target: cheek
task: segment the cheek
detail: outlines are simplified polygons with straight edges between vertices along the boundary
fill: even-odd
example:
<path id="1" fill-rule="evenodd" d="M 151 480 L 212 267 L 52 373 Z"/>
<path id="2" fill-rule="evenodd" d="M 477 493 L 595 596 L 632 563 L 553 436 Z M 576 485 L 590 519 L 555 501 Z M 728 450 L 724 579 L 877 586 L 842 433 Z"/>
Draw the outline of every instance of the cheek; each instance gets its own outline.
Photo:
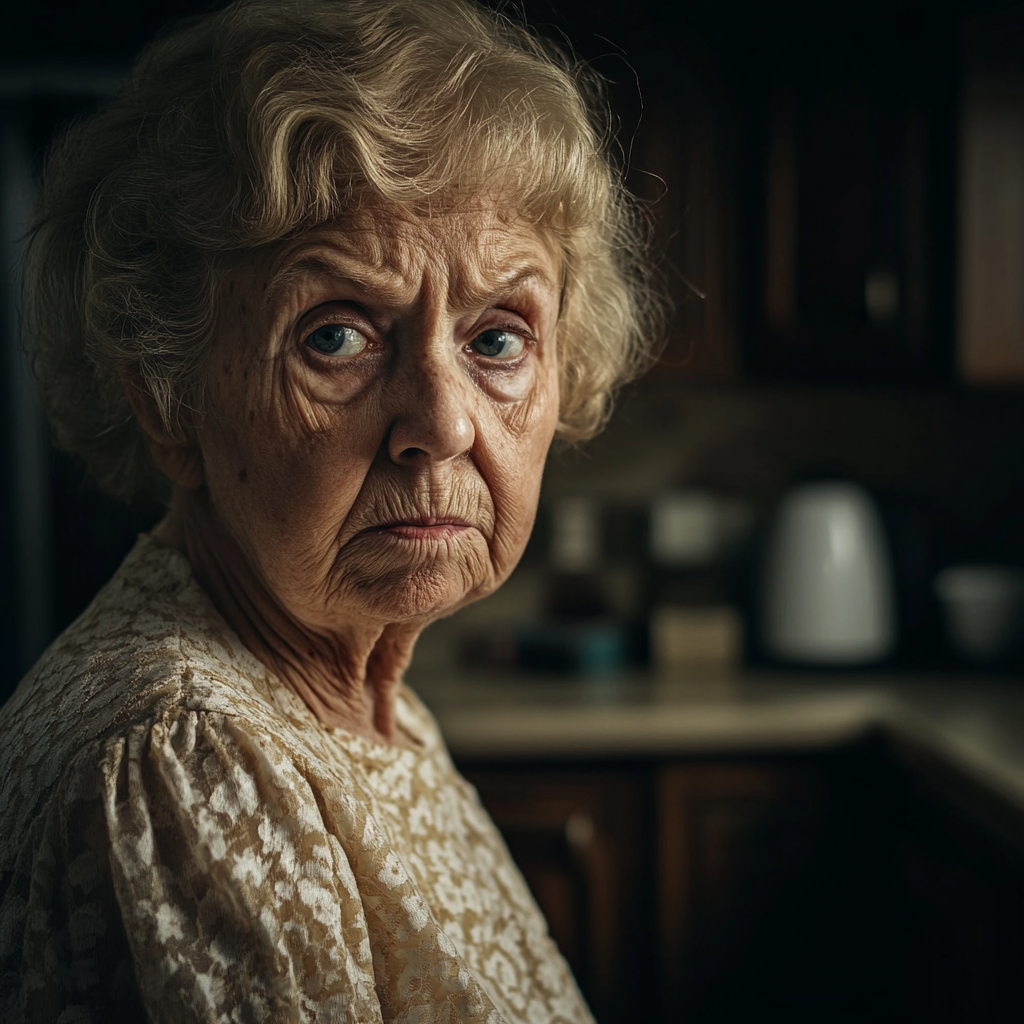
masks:
<path id="1" fill-rule="evenodd" d="M 532 393 L 537 389 L 540 375 L 544 372 L 544 368 L 539 368 L 535 360 L 526 360 L 522 365 L 503 367 L 499 366 L 475 371 L 474 376 L 478 387 L 496 401 L 522 403 L 529 402 Z"/>
<path id="2" fill-rule="evenodd" d="M 533 528 L 546 458 L 557 425 L 558 413 L 557 380 L 552 377 L 545 388 L 530 401 L 501 410 L 501 424 L 493 431 L 502 441 L 488 447 L 490 487 L 495 506 L 497 528 L 495 532 L 496 555 L 503 560 L 518 560 Z"/>
<path id="3" fill-rule="evenodd" d="M 290 549 L 300 546 L 326 553 L 332 546 L 363 486 L 371 460 L 360 458 L 341 438 L 326 434 L 304 435 L 283 445 L 281 437 L 268 437 L 265 444 L 253 450 L 248 483 L 237 487 L 236 495 L 251 506 L 255 502 L 263 509 L 267 529 L 273 536 L 274 543 Z"/>
<path id="4" fill-rule="evenodd" d="M 337 409 L 314 409 L 280 382 L 254 379 L 250 390 L 235 398 L 235 406 L 226 405 L 222 390 L 216 397 L 219 401 L 200 437 L 212 503 L 251 556 L 264 565 L 293 562 L 308 570 L 314 560 L 332 558 L 332 545 L 360 489 L 376 449 L 361 434 L 373 417 L 367 410 L 349 423 L 337 422 L 343 417 Z"/>

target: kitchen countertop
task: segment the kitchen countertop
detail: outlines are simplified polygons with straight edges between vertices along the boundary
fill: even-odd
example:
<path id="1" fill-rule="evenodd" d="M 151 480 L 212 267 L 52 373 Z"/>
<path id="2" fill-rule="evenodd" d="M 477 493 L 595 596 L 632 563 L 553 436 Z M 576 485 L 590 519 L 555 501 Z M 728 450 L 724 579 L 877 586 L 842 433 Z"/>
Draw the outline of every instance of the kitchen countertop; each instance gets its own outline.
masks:
<path id="1" fill-rule="evenodd" d="M 454 757 L 470 759 L 565 759 L 782 753 L 828 750 L 877 731 L 911 744 L 1024 810 L 1024 680 L 967 676 L 798 675 L 762 674 L 654 678 L 642 675 L 603 679 L 463 677 L 452 680 L 412 676 L 409 682 L 436 715 Z"/>

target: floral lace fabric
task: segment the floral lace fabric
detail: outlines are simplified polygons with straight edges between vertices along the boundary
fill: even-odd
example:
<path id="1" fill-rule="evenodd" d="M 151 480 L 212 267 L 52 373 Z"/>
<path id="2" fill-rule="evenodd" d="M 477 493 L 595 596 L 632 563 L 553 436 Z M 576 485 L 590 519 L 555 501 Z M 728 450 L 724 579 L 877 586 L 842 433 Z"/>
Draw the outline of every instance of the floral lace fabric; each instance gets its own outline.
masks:
<path id="1" fill-rule="evenodd" d="M 390 747 L 323 726 L 238 640 L 194 581 L 186 559 L 144 536 L 119 571 L 78 621 L 51 647 L 0 713 L 0 1020 L 73 1024 L 110 1021 L 205 1022 L 585 1022 L 591 1018 L 524 883 L 473 790 L 455 771 L 431 716 L 407 689 L 400 694 L 399 721 L 413 747 Z"/>

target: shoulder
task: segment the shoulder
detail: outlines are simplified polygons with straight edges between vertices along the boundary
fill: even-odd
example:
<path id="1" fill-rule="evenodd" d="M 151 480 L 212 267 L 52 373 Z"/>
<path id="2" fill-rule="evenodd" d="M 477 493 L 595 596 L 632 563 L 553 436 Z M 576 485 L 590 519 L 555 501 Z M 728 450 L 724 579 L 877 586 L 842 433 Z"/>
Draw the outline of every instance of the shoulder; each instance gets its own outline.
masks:
<path id="1" fill-rule="evenodd" d="M 193 577 L 186 558 L 143 536 L 120 568 L 83 614 L 50 646 L 0 712 L 0 835 L 16 835 L 57 780 L 87 749 L 97 750 L 104 741 L 181 712 L 207 712 L 273 723 L 290 714 L 263 667 L 223 621 Z"/>
<path id="2" fill-rule="evenodd" d="M 56 989 L 66 1004 L 105 1000 L 117 964 L 106 955 L 109 937 L 125 934 L 141 1004 L 154 1020 L 236 1019 L 354 1020 L 417 1019 L 444 1005 L 447 1020 L 498 1021 L 491 999 L 461 958 L 420 887 L 367 784 L 374 769 L 359 737 L 328 737 L 340 755 L 328 764 L 297 749 L 291 737 L 267 730 L 246 716 L 174 708 L 80 750 L 19 842 L 18 863 L 0 874 L 0 1017 L 6 996 Z M 60 913 L 69 905 L 92 930 L 73 937 Z M 423 757 L 394 748 L 384 757 L 394 770 Z M 60 960 L 37 963 L 26 951 L 49 945 Z M 86 971 L 75 973 L 78 954 L 90 959 Z"/>
<path id="3" fill-rule="evenodd" d="M 354 1020 L 378 1020 L 372 958 L 349 856 L 341 841 L 371 833 L 348 792 L 331 801 L 345 830 L 329 831 L 321 814 L 322 780 L 306 775 L 287 740 L 247 716 L 175 707 L 86 744 L 71 759 L 22 832 L 0 841 L 6 863 L 0 863 L 0 1018 L 18 1003 L 32 1010 L 15 1019 L 34 1019 L 36 1005 L 87 1006 L 97 1011 L 91 1019 L 111 1019 L 109 1003 L 122 960 L 129 957 L 130 1000 L 145 1007 L 147 1020 L 293 1019 L 292 1008 L 302 1003 L 310 1012 L 294 1019 L 330 1019 L 332 1006 L 352 1007 Z M 37 958 L 31 951 L 52 948 L 53 957 Z"/>

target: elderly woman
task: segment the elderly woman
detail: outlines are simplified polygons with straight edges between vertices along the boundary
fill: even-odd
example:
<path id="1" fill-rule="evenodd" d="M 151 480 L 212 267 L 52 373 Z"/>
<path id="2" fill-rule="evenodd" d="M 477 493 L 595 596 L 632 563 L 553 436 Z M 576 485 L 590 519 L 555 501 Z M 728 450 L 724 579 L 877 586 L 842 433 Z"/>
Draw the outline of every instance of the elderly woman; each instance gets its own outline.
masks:
<path id="1" fill-rule="evenodd" d="M 513 570 L 533 523 L 545 456 L 553 437 L 585 438 L 602 423 L 612 387 L 641 363 L 652 320 L 632 208 L 607 160 L 574 71 L 523 29 L 459 0 L 244 1 L 168 35 L 143 54 L 123 92 L 104 110 L 76 126 L 51 155 L 28 259 L 26 313 L 55 436 L 111 495 L 161 494 L 170 508 L 86 611 L 48 650 L 0 715 L 0 1017 L 5 1021 L 585 1021 L 590 1017 L 529 893 L 471 788 L 455 772 L 431 717 L 400 679 L 425 624 L 493 591 Z"/>

